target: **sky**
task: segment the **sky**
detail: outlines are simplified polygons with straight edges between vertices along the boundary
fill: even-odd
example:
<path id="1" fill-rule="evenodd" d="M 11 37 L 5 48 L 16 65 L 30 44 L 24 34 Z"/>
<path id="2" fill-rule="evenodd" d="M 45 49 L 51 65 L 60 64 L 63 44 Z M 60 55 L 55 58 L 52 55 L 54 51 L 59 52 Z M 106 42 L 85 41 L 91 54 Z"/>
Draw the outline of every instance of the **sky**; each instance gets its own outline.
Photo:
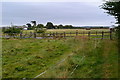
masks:
<path id="1" fill-rule="evenodd" d="M 66 0 L 62 1 L 56 0 L 56 2 L 52 1 L 45 0 L 45 2 L 41 2 L 44 0 L 39 1 L 39 2 L 36 0 L 33 2 L 33 0 L 28 2 L 29 1 L 25 0 L 21 2 L 15 2 L 14 0 L 10 2 L 8 2 L 4 0 L 2 3 L 2 25 L 10 25 L 12 21 L 13 26 L 14 25 L 25 25 L 27 23 L 31 23 L 29 22 L 33 20 L 37 21 L 37 24 L 42 24 L 46 25 L 48 23 L 46 22 L 51 22 L 55 25 L 63 24 L 64 25 L 82 26 L 91 26 L 95 25 L 99 26 L 103 25 L 104 26 L 109 26 L 114 24 L 115 22 L 115 21 L 114 17 L 108 15 L 105 10 L 99 8 L 101 7 L 99 7 L 102 3 L 102 1 L 98 1 L 92 0 L 91 2 L 84 0 L 83 2 L 82 0 L 80 1 L 76 0 L 78 1 L 73 2 L 73 0 L 70 0 L 69 2 Z"/>

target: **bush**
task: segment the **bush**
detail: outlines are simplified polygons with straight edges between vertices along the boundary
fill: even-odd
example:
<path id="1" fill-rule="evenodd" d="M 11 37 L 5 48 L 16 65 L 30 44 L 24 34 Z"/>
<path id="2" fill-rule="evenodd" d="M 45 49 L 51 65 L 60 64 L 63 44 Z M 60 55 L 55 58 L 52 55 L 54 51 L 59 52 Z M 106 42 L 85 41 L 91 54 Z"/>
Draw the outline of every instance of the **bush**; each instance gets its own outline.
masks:
<path id="1" fill-rule="evenodd" d="M 44 30 L 38 30 L 37 33 L 44 33 L 46 31 Z"/>
<path id="2" fill-rule="evenodd" d="M 39 28 L 35 29 L 35 32 L 38 33 L 45 33 L 46 30 L 44 29 L 40 29 Z"/>
<path id="3" fill-rule="evenodd" d="M 34 28 L 32 27 L 28 27 L 27 30 L 34 30 Z"/>
<path id="4" fill-rule="evenodd" d="M 3 30 L 3 33 L 7 34 L 11 36 L 13 36 L 20 33 L 21 31 L 21 29 L 20 28 L 10 27 L 7 29 Z"/>

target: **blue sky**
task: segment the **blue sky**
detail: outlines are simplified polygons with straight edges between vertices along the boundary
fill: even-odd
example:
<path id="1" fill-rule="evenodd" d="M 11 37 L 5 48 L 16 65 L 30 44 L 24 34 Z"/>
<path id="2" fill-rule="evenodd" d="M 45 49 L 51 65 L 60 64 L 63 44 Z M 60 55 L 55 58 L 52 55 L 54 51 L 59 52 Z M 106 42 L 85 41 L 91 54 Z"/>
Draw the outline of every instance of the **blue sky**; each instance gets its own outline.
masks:
<path id="1" fill-rule="evenodd" d="M 10 25 L 11 23 L 11 22 L 15 25 L 26 25 L 24 24 L 31 22 L 29 21 L 36 20 L 38 24 L 39 23 L 46 25 L 47 22 L 51 22 L 54 24 L 60 25 L 58 24 L 69 25 L 79 26 L 86 25 L 109 25 L 107 26 L 114 24 L 115 20 L 114 17 L 110 16 L 109 17 L 107 13 L 104 13 L 105 11 L 101 9 L 100 8 L 101 3 L 99 2 L 3 2 L 2 5 L 2 25 Z"/>

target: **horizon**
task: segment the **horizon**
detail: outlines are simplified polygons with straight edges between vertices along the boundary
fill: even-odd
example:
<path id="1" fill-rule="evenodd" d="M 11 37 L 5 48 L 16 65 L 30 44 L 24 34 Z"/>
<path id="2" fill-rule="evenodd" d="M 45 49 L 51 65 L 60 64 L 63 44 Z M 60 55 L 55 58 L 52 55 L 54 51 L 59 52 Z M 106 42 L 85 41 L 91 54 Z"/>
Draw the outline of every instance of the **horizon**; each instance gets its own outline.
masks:
<path id="1" fill-rule="evenodd" d="M 117 26 L 117 24 L 111 25 L 78 25 L 66 24 L 54 24 L 52 21 L 53 25 L 61 25 L 65 26 L 66 25 L 79 26 Z M 28 26 L 25 24 L 16 24 L 12 23 L 13 26 L 25 26 L 23 25 Z M 0 25 L 0 27 L 10 27 L 12 25 L 10 24 L 8 25 Z M 46 26 L 47 22 L 46 24 L 44 24 L 42 25 Z M 38 24 L 42 24 L 43 23 L 36 23 Z M 29 24 L 34 25 L 32 23 Z"/>

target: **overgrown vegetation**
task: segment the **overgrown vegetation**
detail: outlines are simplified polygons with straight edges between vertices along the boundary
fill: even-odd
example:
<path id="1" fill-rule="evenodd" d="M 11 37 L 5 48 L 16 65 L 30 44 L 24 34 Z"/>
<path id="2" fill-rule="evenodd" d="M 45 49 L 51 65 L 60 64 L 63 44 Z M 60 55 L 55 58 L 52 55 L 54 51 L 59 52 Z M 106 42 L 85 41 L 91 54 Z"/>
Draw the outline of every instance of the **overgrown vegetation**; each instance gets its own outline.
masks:
<path id="1" fill-rule="evenodd" d="M 20 33 L 21 31 L 21 29 L 19 28 L 14 27 L 10 27 L 6 29 L 2 29 L 2 31 L 4 34 L 8 34 L 10 36 L 14 36 Z"/>
<path id="2" fill-rule="evenodd" d="M 76 49 L 73 53 L 73 55 L 68 57 L 67 60 L 54 67 L 47 72 L 41 76 L 39 77 L 42 78 L 46 78 L 44 77 L 50 78 L 54 78 L 52 77 L 59 78 L 118 78 L 118 61 L 117 63 L 118 58 L 118 54 L 116 46 L 116 42 L 114 41 L 110 41 L 102 40 L 104 41 L 97 40 L 96 41 L 92 41 L 88 42 L 88 41 L 83 42 L 82 47 L 77 47 L 77 52 Z M 113 46 L 114 47 L 111 47 L 109 46 Z M 108 44 L 109 42 L 109 45 Z"/>
<path id="3" fill-rule="evenodd" d="M 81 38 L 77 37 L 74 39 L 75 38 L 62 39 L 58 40 L 52 39 L 41 39 L 43 40 L 35 39 L 21 39 L 23 40 L 17 39 L 3 39 L 3 43 L 2 44 L 3 46 L 4 44 L 2 54 L 3 52 L 3 78 L 33 78 L 35 77 L 46 70 L 48 71 L 44 74 L 38 77 L 39 78 L 117 78 L 118 76 L 118 62 L 116 62 L 118 58 L 117 52 L 118 54 L 116 43 L 117 45 L 117 42 L 113 40 L 89 40 L 86 38 Z M 76 70 L 75 68 L 76 66 Z"/>

